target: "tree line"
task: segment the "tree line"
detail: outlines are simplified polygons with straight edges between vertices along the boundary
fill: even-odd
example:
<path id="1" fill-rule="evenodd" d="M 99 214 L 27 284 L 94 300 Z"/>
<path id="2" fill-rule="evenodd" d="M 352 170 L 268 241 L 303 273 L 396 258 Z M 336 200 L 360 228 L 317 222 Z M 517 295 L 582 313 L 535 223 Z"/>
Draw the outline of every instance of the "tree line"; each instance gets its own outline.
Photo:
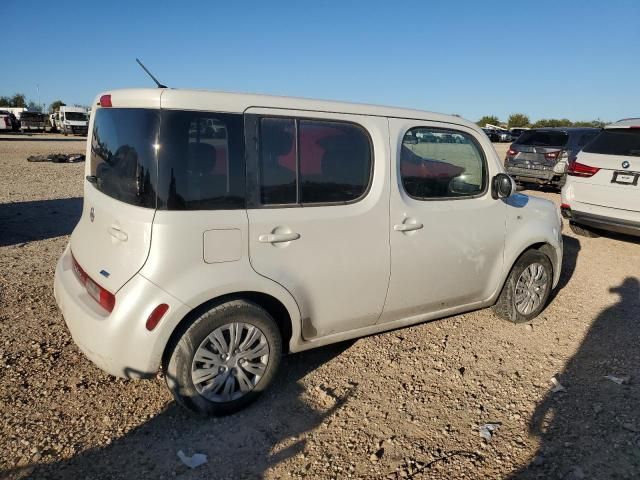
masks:
<path id="1" fill-rule="evenodd" d="M 509 116 L 506 124 L 508 128 L 530 128 L 553 127 L 592 127 L 601 128 L 607 123 L 599 119 L 590 121 L 572 121 L 566 118 L 560 119 L 541 119 L 531 124 L 529 117 L 525 114 L 519 113 L 514 113 Z M 498 117 L 494 115 L 485 115 L 476 122 L 479 126 L 483 127 L 487 124 L 498 125 L 502 125 L 505 123 L 500 121 Z"/>
<path id="2" fill-rule="evenodd" d="M 41 112 L 43 111 L 43 105 L 38 104 L 32 100 L 27 101 L 26 95 L 21 93 L 17 93 L 12 96 L 0 96 L 0 108 L 5 107 L 11 107 L 26 108 L 30 111 Z M 49 105 L 49 112 L 53 112 L 61 106 L 67 106 L 62 100 L 56 100 Z"/>

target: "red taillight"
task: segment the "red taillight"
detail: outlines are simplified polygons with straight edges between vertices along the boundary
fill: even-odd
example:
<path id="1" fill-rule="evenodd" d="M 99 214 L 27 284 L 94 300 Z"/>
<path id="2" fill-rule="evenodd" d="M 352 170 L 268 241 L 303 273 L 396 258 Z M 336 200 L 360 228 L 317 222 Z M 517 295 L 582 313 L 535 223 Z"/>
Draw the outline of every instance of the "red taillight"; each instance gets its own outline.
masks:
<path id="1" fill-rule="evenodd" d="M 556 151 L 554 152 L 548 152 L 544 154 L 545 159 L 552 160 L 556 160 L 558 157 L 560 153 L 560 151 Z"/>
<path id="2" fill-rule="evenodd" d="M 112 107 L 111 96 L 112 95 L 108 94 L 106 95 L 102 95 L 100 98 L 100 99 L 99 103 L 101 107 Z"/>
<path id="3" fill-rule="evenodd" d="M 168 311 L 169 307 L 167 304 L 160 304 L 152 311 L 148 318 L 146 322 L 146 326 L 147 330 L 152 331 L 156 327 L 163 316 Z"/>
<path id="4" fill-rule="evenodd" d="M 578 162 L 574 160 L 569 162 L 567 173 L 572 176 L 585 177 L 591 177 L 595 174 L 600 170 L 599 168 L 586 165 Z"/>
<path id="5" fill-rule="evenodd" d="M 88 276 L 80 266 L 72 253 L 72 266 L 74 273 L 80 282 L 85 288 L 89 295 L 101 305 L 106 310 L 110 313 L 113 311 L 115 304 L 115 296 L 99 285 Z"/>
<path id="6" fill-rule="evenodd" d="M 515 156 L 518 152 L 518 151 L 510 147 L 507 152 L 507 156 Z"/>

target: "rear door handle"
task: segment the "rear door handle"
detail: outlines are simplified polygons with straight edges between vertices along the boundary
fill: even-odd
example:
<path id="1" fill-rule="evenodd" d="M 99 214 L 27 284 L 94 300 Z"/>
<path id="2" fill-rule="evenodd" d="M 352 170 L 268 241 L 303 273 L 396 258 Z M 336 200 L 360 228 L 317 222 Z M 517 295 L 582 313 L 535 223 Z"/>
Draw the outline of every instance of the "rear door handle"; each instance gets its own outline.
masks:
<path id="1" fill-rule="evenodd" d="M 405 223 L 401 224 L 397 224 L 393 227 L 395 231 L 404 232 L 413 231 L 418 230 L 423 228 L 423 224 L 421 223 Z"/>
<path id="2" fill-rule="evenodd" d="M 292 233 L 270 234 L 263 234 L 258 237 L 258 241 L 262 243 L 281 243 L 296 240 L 300 238 L 300 234 L 293 232 Z"/>
<path id="3" fill-rule="evenodd" d="M 122 231 L 118 226 L 112 225 L 108 230 L 109 234 L 113 237 L 123 242 L 128 240 L 128 236 L 126 232 Z"/>

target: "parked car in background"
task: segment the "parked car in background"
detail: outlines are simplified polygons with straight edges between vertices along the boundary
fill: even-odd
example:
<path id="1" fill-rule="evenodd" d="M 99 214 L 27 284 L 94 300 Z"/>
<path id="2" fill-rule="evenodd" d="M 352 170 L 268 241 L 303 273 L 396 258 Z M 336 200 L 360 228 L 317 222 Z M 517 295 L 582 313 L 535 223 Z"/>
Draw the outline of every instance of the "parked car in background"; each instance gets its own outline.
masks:
<path id="1" fill-rule="evenodd" d="M 20 127 L 20 123 L 17 119 L 15 115 L 11 112 L 7 110 L 0 110 L 0 130 L 5 131 L 18 131 Z"/>
<path id="2" fill-rule="evenodd" d="M 396 108 L 281 97 L 157 88 L 112 91 L 95 99 L 85 168 L 83 213 L 56 268 L 54 293 L 74 340 L 90 359 L 113 375 L 128 377 L 154 376 L 161 367 L 177 402 L 199 413 L 224 414 L 239 410 L 256 398 L 272 382 L 282 353 L 301 351 L 492 305 L 499 316 L 514 323 L 529 322 L 542 311 L 559 279 L 563 253 L 560 212 L 550 200 L 517 194 L 492 145 L 477 126 L 458 117 Z"/>
<path id="3" fill-rule="evenodd" d="M 564 217 L 569 219 L 571 230 L 578 235 L 595 236 L 594 228 L 640 236 L 640 117 L 620 121 L 606 126 L 584 149 L 569 159 L 568 176 L 561 195 L 561 210 Z"/>
<path id="4" fill-rule="evenodd" d="M 0 110 L 0 130 L 3 131 L 11 131 L 12 129 L 12 124 L 10 116 L 10 113 L 7 111 Z"/>
<path id="5" fill-rule="evenodd" d="M 501 130 L 499 132 L 498 130 L 499 140 L 501 142 L 509 142 L 513 141 L 514 138 L 509 130 Z"/>
<path id="6" fill-rule="evenodd" d="M 55 116 L 55 125 L 57 130 L 65 135 L 71 134 L 78 135 L 86 135 L 88 131 L 88 118 L 86 109 L 81 107 L 77 107 L 61 106 Z"/>
<path id="7" fill-rule="evenodd" d="M 35 112 L 24 111 L 21 116 L 20 127 L 21 131 L 45 131 L 45 129 L 48 119 L 47 115 L 43 113 Z"/>
<path id="8" fill-rule="evenodd" d="M 492 142 L 498 142 L 500 141 L 500 137 L 496 130 L 488 128 L 482 128 L 482 129 L 490 140 Z"/>
<path id="9" fill-rule="evenodd" d="M 575 154 L 598 134 L 599 129 L 593 128 L 540 128 L 524 131 L 510 147 L 506 154 L 505 163 L 506 172 L 519 183 L 527 183 L 541 185 L 548 185 L 561 188 L 565 181 L 568 159 Z"/>

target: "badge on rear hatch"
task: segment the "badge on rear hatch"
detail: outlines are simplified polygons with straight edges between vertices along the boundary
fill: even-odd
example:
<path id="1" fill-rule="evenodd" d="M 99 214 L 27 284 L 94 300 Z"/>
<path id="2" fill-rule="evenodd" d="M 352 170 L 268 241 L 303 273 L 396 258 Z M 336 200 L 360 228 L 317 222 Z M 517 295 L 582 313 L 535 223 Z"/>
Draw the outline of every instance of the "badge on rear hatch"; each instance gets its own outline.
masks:
<path id="1" fill-rule="evenodd" d="M 623 161 L 622 164 L 622 168 L 627 169 L 629 168 L 630 164 L 628 161 Z"/>
<path id="2" fill-rule="evenodd" d="M 95 214 L 94 209 L 95 208 L 91 207 L 89 216 L 92 223 L 94 222 Z"/>

